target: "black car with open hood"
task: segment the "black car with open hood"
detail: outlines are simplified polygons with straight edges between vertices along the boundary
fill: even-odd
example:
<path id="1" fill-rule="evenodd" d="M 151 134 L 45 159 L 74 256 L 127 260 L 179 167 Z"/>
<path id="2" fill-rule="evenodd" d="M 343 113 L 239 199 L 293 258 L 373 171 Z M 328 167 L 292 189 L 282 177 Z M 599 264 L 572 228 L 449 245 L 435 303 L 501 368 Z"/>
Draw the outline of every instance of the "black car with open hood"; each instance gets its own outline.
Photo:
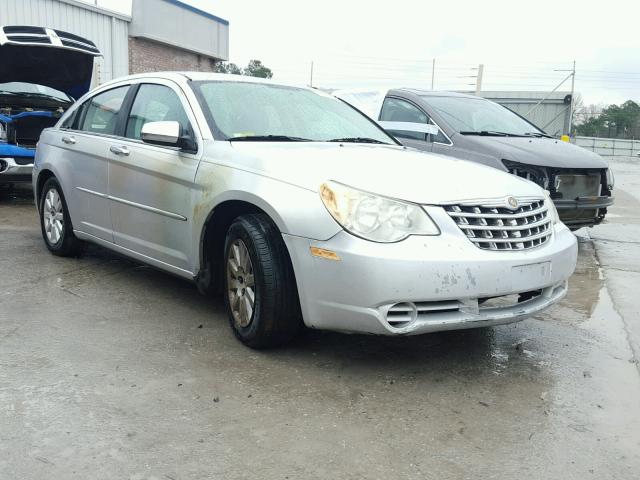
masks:
<path id="1" fill-rule="evenodd" d="M 94 58 L 102 54 L 92 41 L 71 33 L 39 26 L 0 26 L 0 184 L 6 183 L 27 182 L 31 181 L 31 171 L 36 144 L 43 129 L 55 125 L 62 114 L 74 101 L 89 91 L 93 74 Z"/>

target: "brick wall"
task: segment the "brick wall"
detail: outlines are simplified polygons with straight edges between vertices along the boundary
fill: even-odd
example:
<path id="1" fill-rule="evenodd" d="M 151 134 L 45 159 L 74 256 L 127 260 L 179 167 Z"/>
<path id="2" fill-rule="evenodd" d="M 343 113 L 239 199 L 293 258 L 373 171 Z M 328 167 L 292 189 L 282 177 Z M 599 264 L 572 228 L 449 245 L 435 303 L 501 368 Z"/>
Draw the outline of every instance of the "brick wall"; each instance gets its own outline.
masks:
<path id="1" fill-rule="evenodd" d="M 141 38 L 129 37 L 129 74 L 162 71 L 174 71 L 178 70 L 187 71 L 201 71 L 206 72 L 213 71 L 216 62 L 211 58 L 183 50 L 175 47 Z"/>

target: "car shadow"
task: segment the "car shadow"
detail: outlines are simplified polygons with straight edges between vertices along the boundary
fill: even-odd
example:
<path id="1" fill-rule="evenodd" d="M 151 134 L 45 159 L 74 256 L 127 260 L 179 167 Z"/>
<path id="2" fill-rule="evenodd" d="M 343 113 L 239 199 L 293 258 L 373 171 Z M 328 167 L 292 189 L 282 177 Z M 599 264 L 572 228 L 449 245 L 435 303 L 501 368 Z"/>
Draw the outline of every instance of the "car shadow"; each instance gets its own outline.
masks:
<path id="1" fill-rule="evenodd" d="M 153 297 L 171 298 L 180 303 L 188 304 L 195 315 L 185 320 L 184 327 L 192 329 L 191 323 L 203 321 L 206 328 L 198 330 L 201 334 L 210 336 L 208 343 L 232 350 L 234 355 L 242 355 L 245 351 L 259 359 L 270 363 L 315 369 L 329 368 L 338 371 L 345 369 L 365 369 L 370 372 L 373 366 L 379 372 L 386 372 L 391 374 L 416 372 L 420 368 L 427 367 L 433 371 L 457 368 L 469 374 L 494 374 L 504 360 L 503 350 L 512 350 L 516 354 L 515 346 L 522 334 L 515 325 L 432 333 L 423 335 L 394 337 L 354 334 L 306 329 L 290 343 L 277 348 L 256 351 L 244 346 L 231 335 L 224 303 L 222 296 L 203 297 L 191 283 L 152 268 L 141 266 L 127 260 L 121 260 L 122 268 L 132 268 L 130 280 L 140 284 Z M 100 248 L 100 256 L 106 255 Z M 523 362 L 531 364 L 526 358 Z M 90 247 L 95 251 L 98 247 Z"/>
<path id="2" fill-rule="evenodd" d="M 33 191 L 30 184 L 17 184 L 15 185 L 0 185 L 0 205 L 34 205 Z"/>

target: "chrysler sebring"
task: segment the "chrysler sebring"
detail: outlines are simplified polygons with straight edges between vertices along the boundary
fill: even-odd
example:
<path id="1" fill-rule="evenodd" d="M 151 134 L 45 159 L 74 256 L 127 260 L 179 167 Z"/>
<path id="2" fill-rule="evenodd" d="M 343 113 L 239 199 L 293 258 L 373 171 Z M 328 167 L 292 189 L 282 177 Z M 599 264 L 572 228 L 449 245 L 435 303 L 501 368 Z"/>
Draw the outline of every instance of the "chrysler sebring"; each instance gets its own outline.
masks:
<path id="1" fill-rule="evenodd" d="M 92 242 L 194 282 L 206 294 L 223 293 L 232 330 L 243 343 L 257 349 L 289 341 L 302 327 L 387 335 L 403 335 L 504 324 L 535 314 L 563 298 L 576 262 L 576 239 L 559 219 L 548 193 L 533 182 L 481 165 L 404 148 L 372 120 L 339 99 L 315 90 L 247 77 L 199 73 L 158 73 L 132 76 L 107 83 L 83 97 L 65 113 L 56 126 L 44 131 L 38 146 L 32 179 L 45 245 L 56 256 L 78 256 L 85 242 Z"/>

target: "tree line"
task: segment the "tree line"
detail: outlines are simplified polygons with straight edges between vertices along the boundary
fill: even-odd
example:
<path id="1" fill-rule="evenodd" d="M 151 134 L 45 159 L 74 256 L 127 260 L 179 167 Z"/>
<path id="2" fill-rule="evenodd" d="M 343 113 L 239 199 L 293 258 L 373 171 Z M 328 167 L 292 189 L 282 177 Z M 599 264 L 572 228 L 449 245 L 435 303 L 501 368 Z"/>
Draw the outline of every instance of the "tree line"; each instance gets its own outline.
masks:
<path id="1" fill-rule="evenodd" d="M 617 138 L 640 138 L 640 105 L 632 100 L 629 100 L 619 105 L 612 105 L 599 109 L 593 108 L 594 106 L 585 107 L 576 111 L 576 117 L 575 134 L 582 136 Z"/>
<path id="2" fill-rule="evenodd" d="M 214 70 L 217 73 L 251 76 L 262 78 L 272 78 L 273 74 L 272 70 L 264 65 L 260 60 L 251 60 L 245 68 L 240 68 L 235 63 L 229 62 L 220 62 L 215 65 Z"/>

